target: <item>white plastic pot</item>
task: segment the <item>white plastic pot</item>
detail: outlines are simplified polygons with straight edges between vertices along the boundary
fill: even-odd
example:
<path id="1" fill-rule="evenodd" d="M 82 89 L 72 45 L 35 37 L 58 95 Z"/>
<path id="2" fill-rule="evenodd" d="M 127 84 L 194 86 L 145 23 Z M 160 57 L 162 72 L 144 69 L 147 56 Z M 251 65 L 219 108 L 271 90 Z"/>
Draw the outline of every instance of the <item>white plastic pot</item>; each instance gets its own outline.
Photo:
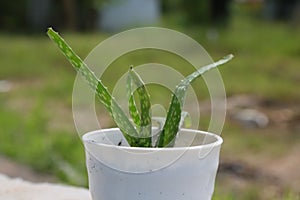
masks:
<path id="1" fill-rule="evenodd" d="M 83 137 L 86 153 L 86 157 L 89 180 L 89 184 L 91 195 L 93 200 L 185 200 L 210 200 L 213 194 L 215 178 L 218 166 L 220 149 L 222 142 L 222 138 L 213 134 L 196 130 L 184 129 L 180 131 L 176 140 L 175 147 L 171 148 L 145 148 L 129 147 L 119 129 L 105 129 L 87 133 Z"/>

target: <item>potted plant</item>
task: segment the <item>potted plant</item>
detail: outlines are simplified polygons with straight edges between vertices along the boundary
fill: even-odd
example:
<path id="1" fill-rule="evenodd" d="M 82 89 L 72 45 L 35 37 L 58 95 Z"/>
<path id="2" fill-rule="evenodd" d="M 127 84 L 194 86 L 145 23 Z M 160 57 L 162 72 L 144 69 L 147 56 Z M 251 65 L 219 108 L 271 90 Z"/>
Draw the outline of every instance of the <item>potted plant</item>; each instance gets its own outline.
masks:
<path id="1" fill-rule="evenodd" d="M 234 56 L 230 55 L 214 63 L 201 68 L 183 79 L 177 86 L 174 93 L 165 119 L 152 118 L 150 110 L 151 106 L 149 95 L 145 86 L 139 75 L 130 67 L 127 80 L 129 117 L 124 112 L 103 84 L 58 34 L 49 28 L 47 34 L 54 41 L 76 70 L 84 77 L 119 128 L 97 130 L 87 133 L 82 137 L 85 147 L 90 191 L 93 200 L 105 200 L 126 199 L 135 200 L 139 199 L 148 200 L 163 200 L 196 199 L 207 200 L 211 199 L 214 188 L 214 182 L 218 165 L 220 148 L 222 143 L 222 138 L 212 133 L 196 130 L 181 128 L 187 114 L 182 109 L 185 99 L 185 95 L 190 83 L 207 71 L 229 61 Z M 152 120 L 158 121 L 159 127 L 152 127 Z M 136 92 L 132 89 L 136 85 Z"/>

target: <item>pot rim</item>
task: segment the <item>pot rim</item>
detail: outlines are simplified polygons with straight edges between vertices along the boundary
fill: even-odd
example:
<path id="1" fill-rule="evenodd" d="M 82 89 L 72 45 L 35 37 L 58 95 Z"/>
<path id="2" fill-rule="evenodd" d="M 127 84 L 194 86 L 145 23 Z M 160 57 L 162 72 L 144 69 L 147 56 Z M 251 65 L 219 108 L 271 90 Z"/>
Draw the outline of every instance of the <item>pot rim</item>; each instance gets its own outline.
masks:
<path id="1" fill-rule="evenodd" d="M 186 129 L 184 128 L 179 131 L 184 132 L 192 132 L 194 133 L 206 135 L 212 137 L 216 139 L 216 141 L 206 144 L 201 144 L 192 146 L 168 147 L 138 147 L 124 146 L 120 146 L 112 144 L 107 144 L 99 142 L 96 142 L 90 138 L 93 135 L 108 131 L 120 131 L 120 129 L 118 128 L 108 128 L 104 129 L 100 129 L 92 131 L 85 133 L 82 137 L 83 142 L 86 143 L 90 143 L 109 148 L 118 148 L 124 150 L 146 151 L 175 151 L 186 150 L 187 148 L 191 150 L 203 149 L 207 148 L 211 148 L 216 146 L 220 146 L 223 142 L 223 141 L 222 137 L 216 134 L 210 132 L 194 129 Z"/>

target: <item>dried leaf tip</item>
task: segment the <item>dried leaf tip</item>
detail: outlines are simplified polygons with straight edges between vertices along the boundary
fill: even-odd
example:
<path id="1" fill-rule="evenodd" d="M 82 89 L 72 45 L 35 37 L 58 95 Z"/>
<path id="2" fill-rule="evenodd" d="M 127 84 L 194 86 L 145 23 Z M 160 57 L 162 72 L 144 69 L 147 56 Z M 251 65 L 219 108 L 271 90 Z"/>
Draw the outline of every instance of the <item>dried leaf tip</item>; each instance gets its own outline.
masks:
<path id="1" fill-rule="evenodd" d="M 230 60 L 235 56 L 232 54 L 228 54 L 230 55 L 227 55 L 223 58 L 229 61 Z"/>
<path id="2" fill-rule="evenodd" d="M 48 27 L 47 29 L 47 33 L 51 32 L 55 32 L 56 33 L 53 29 L 52 27 Z"/>

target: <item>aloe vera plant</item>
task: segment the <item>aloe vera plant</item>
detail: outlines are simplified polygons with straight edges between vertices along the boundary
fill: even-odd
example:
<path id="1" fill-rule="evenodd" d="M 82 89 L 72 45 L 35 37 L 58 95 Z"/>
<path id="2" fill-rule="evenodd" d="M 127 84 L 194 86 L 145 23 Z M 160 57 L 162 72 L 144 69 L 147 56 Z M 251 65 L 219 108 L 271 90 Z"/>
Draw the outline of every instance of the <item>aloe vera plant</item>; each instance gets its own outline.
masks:
<path id="1" fill-rule="evenodd" d="M 190 84 L 197 78 L 206 72 L 227 62 L 233 58 L 233 56 L 229 55 L 216 62 L 203 67 L 199 69 L 183 79 L 176 87 L 172 97 L 171 103 L 168 109 L 166 119 L 161 121 L 162 125 L 159 131 L 158 137 L 156 141 L 152 141 L 154 137 L 152 135 L 152 119 L 150 109 L 151 107 L 150 98 L 144 83 L 139 75 L 134 71 L 133 67 L 130 67 L 127 79 L 127 88 L 129 112 L 131 119 L 124 112 L 103 84 L 95 75 L 75 52 L 71 48 L 58 33 L 49 28 L 47 32 L 48 36 L 55 42 L 61 51 L 66 57 L 78 73 L 82 75 L 95 93 L 100 101 L 108 111 L 118 127 L 119 127 L 130 146 L 137 147 L 170 147 L 174 145 L 175 139 L 186 113 L 182 110 L 187 90 Z M 136 85 L 136 90 L 139 101 L 139 105 L 135 102 L 133 86 Z"/>

